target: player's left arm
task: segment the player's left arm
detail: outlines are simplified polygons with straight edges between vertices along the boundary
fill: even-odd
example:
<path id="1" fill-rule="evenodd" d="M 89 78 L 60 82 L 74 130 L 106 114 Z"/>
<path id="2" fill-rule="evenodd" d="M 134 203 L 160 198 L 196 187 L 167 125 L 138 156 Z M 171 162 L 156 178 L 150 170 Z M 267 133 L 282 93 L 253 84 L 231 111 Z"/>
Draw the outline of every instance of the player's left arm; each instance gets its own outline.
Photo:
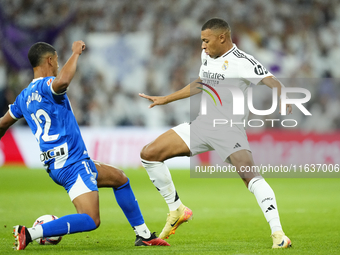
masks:
<path id="1" fill-rule="evenodd" d="M 143 93 L 139 93 L 139 96 L 147 99 L 153 103 L 148 107 L 151 108 L 157 105 L 162 105 L 170 103 L 174 101 L 179 100 L 190 97 L 197 94 L 202 92 L 201 88 L 202 86 L 202 82 L 201 78 L 198 78 L 180 90 L 176 91 L 173 93 L 167 96 L 150 96 L 146 95 Z"/>
<path id="2" fill-rule="evenodd" d="M 12 126 L 17 120 L 12 118 L 8 110 L 7 112 L 4 116 L 0 118 L 0 139 L 2 138 L 10 126 Z"/>
<path id="3" fill-rule="evenodd" d="M 68 87 L 75 74 L 78 60 L 79 56 L 81 55 L 83 50 L 85 50 L 85 43 L 82 41 L 75 41 L 72 46 L 72 54 L 52 83 L 52 88 L 55 93 L 58 94 L 64 93 Z"/>
<path id="4" fill-rule="evenodd" d="M 271 88 L 272 89 L 277 87 L 278 97 L 281 98 L 281 88 L 285 86 L 274 76 L 267 76 L 261 80 L 261 84 L 262 83 Z M 290 114 L 292 113 L 292 108 L 291 104 L 287 104 L 287 113 Z M 281 99 L 280 101 L 280 112 L 281 110 Z"/>

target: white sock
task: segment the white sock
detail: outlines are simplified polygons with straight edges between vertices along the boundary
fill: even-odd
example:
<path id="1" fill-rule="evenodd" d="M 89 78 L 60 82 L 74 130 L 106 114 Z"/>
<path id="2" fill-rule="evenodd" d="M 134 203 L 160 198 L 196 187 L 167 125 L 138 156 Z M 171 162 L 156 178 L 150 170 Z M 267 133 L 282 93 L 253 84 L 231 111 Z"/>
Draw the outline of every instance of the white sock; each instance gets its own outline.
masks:
<path id="1" fill-rule="evenodd" d="M 270 226 L 272 234 L 276 231 L 281 230 L 282 232 L 282 227 L 280 221 L 277 207 L 275 195 L 272 189 L 266 181 L 262 178 L 254 178 L 249 182 L 248 187 L 249 191 L 253 193 L 255 196 L 260 207 L 263 212 L 266 219 Z"/>
<path id="2" fill-rule="evenodd" d="M 149 229 L 148 228 L 144 222 L 143 224 L 136 226 L 133 227 L 134 231 L 135 231 L 136 235 L 142 236 L 143 238 L 147 239 L 151 237 L 151 233 Z"/>
<path id="3" fill-rule="evenodd" d="M 31 228 L 27 228 L 27 229 L 29 232 L 31 236 L 31 239 L 34 240 L 40 238 L 44 237 L 43 236 L 43 229 L 41 225 L 37 225 L 37 226 Z"/>
<path id="4" fill-rule="evenodd" d="M 149 161 L 142 159 L 142 164 L 143 166 L 146 170 L 151 180 L 157 189 L 163 197 L 168 205 L 170 211 L 174 211 L 175 210 L 182 204 L 181 201 L 178 196 L 170 174 L 170 172 L 167 166 L 162 162 L 153 161 Z"/>

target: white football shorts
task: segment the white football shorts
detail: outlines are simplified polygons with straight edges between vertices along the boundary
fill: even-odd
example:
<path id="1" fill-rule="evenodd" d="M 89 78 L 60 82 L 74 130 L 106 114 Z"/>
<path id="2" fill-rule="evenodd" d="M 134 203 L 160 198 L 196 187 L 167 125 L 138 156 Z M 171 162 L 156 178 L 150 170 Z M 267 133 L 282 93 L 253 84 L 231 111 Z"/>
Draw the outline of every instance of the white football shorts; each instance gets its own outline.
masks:
<path id="1" fill-rule="evenodd" d="M 186 144 L 190 150 L 192 156 L 203 153 L 209 151 L 216 150 L 220 158 L 224 161 L 230 163 L 229 156 L 235 152 L 245 149 L 251 151 L 248 140 L 246 134 L 236 127 L 231 127 L 225 126 L 217 128 L 204 128 L 204 124 L 200 123 L 200 122 L 196 120 L 190 123 L 184 123 L 172 128 L 182 139 Z"/>

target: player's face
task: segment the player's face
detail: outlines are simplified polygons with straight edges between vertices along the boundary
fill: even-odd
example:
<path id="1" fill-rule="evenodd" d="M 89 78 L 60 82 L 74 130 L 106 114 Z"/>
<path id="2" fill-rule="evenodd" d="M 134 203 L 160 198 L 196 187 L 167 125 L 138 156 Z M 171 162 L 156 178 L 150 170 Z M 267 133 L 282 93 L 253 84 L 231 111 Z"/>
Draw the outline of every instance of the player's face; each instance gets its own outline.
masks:
<path id="1" fill-rule="evenodd" d="M 208 55 L 212 58 L 216 58 L 223 54 L 221 47 L 222 45 L 220 35 L 221 35 L 220 31 L 216 31 L 209 29 L 207 29 L 202 31 L 201 32 L 202 48 L 205 52 Z"/>

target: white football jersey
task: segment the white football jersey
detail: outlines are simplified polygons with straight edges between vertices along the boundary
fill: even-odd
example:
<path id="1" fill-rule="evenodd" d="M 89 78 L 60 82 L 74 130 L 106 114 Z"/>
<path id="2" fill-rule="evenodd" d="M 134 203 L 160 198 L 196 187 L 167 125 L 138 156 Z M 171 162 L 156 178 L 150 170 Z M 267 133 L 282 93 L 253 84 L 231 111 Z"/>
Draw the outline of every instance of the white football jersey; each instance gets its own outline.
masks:
<path id="1" fill-rule="evenodd" d="M 203 84 L 203 89 L 201 97 L 201 107 L 200 114 L 197 118 L 197 120 L 210 126 L 213 122 L 213 119 L 225 119 L 234 123 L 242 123 L 247 120 L 249 112 L 247 101 L 248 95 L 247 91 L 251 84 L 258 85 L 264 77 L 273 76 L 252 56 L 238 49 L 235 43 L 232 48 L 220 57 L 214 59 L 208 56 L 203 49 L 201 57 L 202 62 L 199 74 Z M 243 93 L 244 100 L 244 109 L 243 113 L 233 114 L 237 111 L 243 110 L 239 106 L 238 109 L 233 109 L 233 98 L 241 98 Z M 244 130 L 243 124 L 236 126 L 240 127 Z M 233 96 L 231 91 L 236 94 Z"/>

